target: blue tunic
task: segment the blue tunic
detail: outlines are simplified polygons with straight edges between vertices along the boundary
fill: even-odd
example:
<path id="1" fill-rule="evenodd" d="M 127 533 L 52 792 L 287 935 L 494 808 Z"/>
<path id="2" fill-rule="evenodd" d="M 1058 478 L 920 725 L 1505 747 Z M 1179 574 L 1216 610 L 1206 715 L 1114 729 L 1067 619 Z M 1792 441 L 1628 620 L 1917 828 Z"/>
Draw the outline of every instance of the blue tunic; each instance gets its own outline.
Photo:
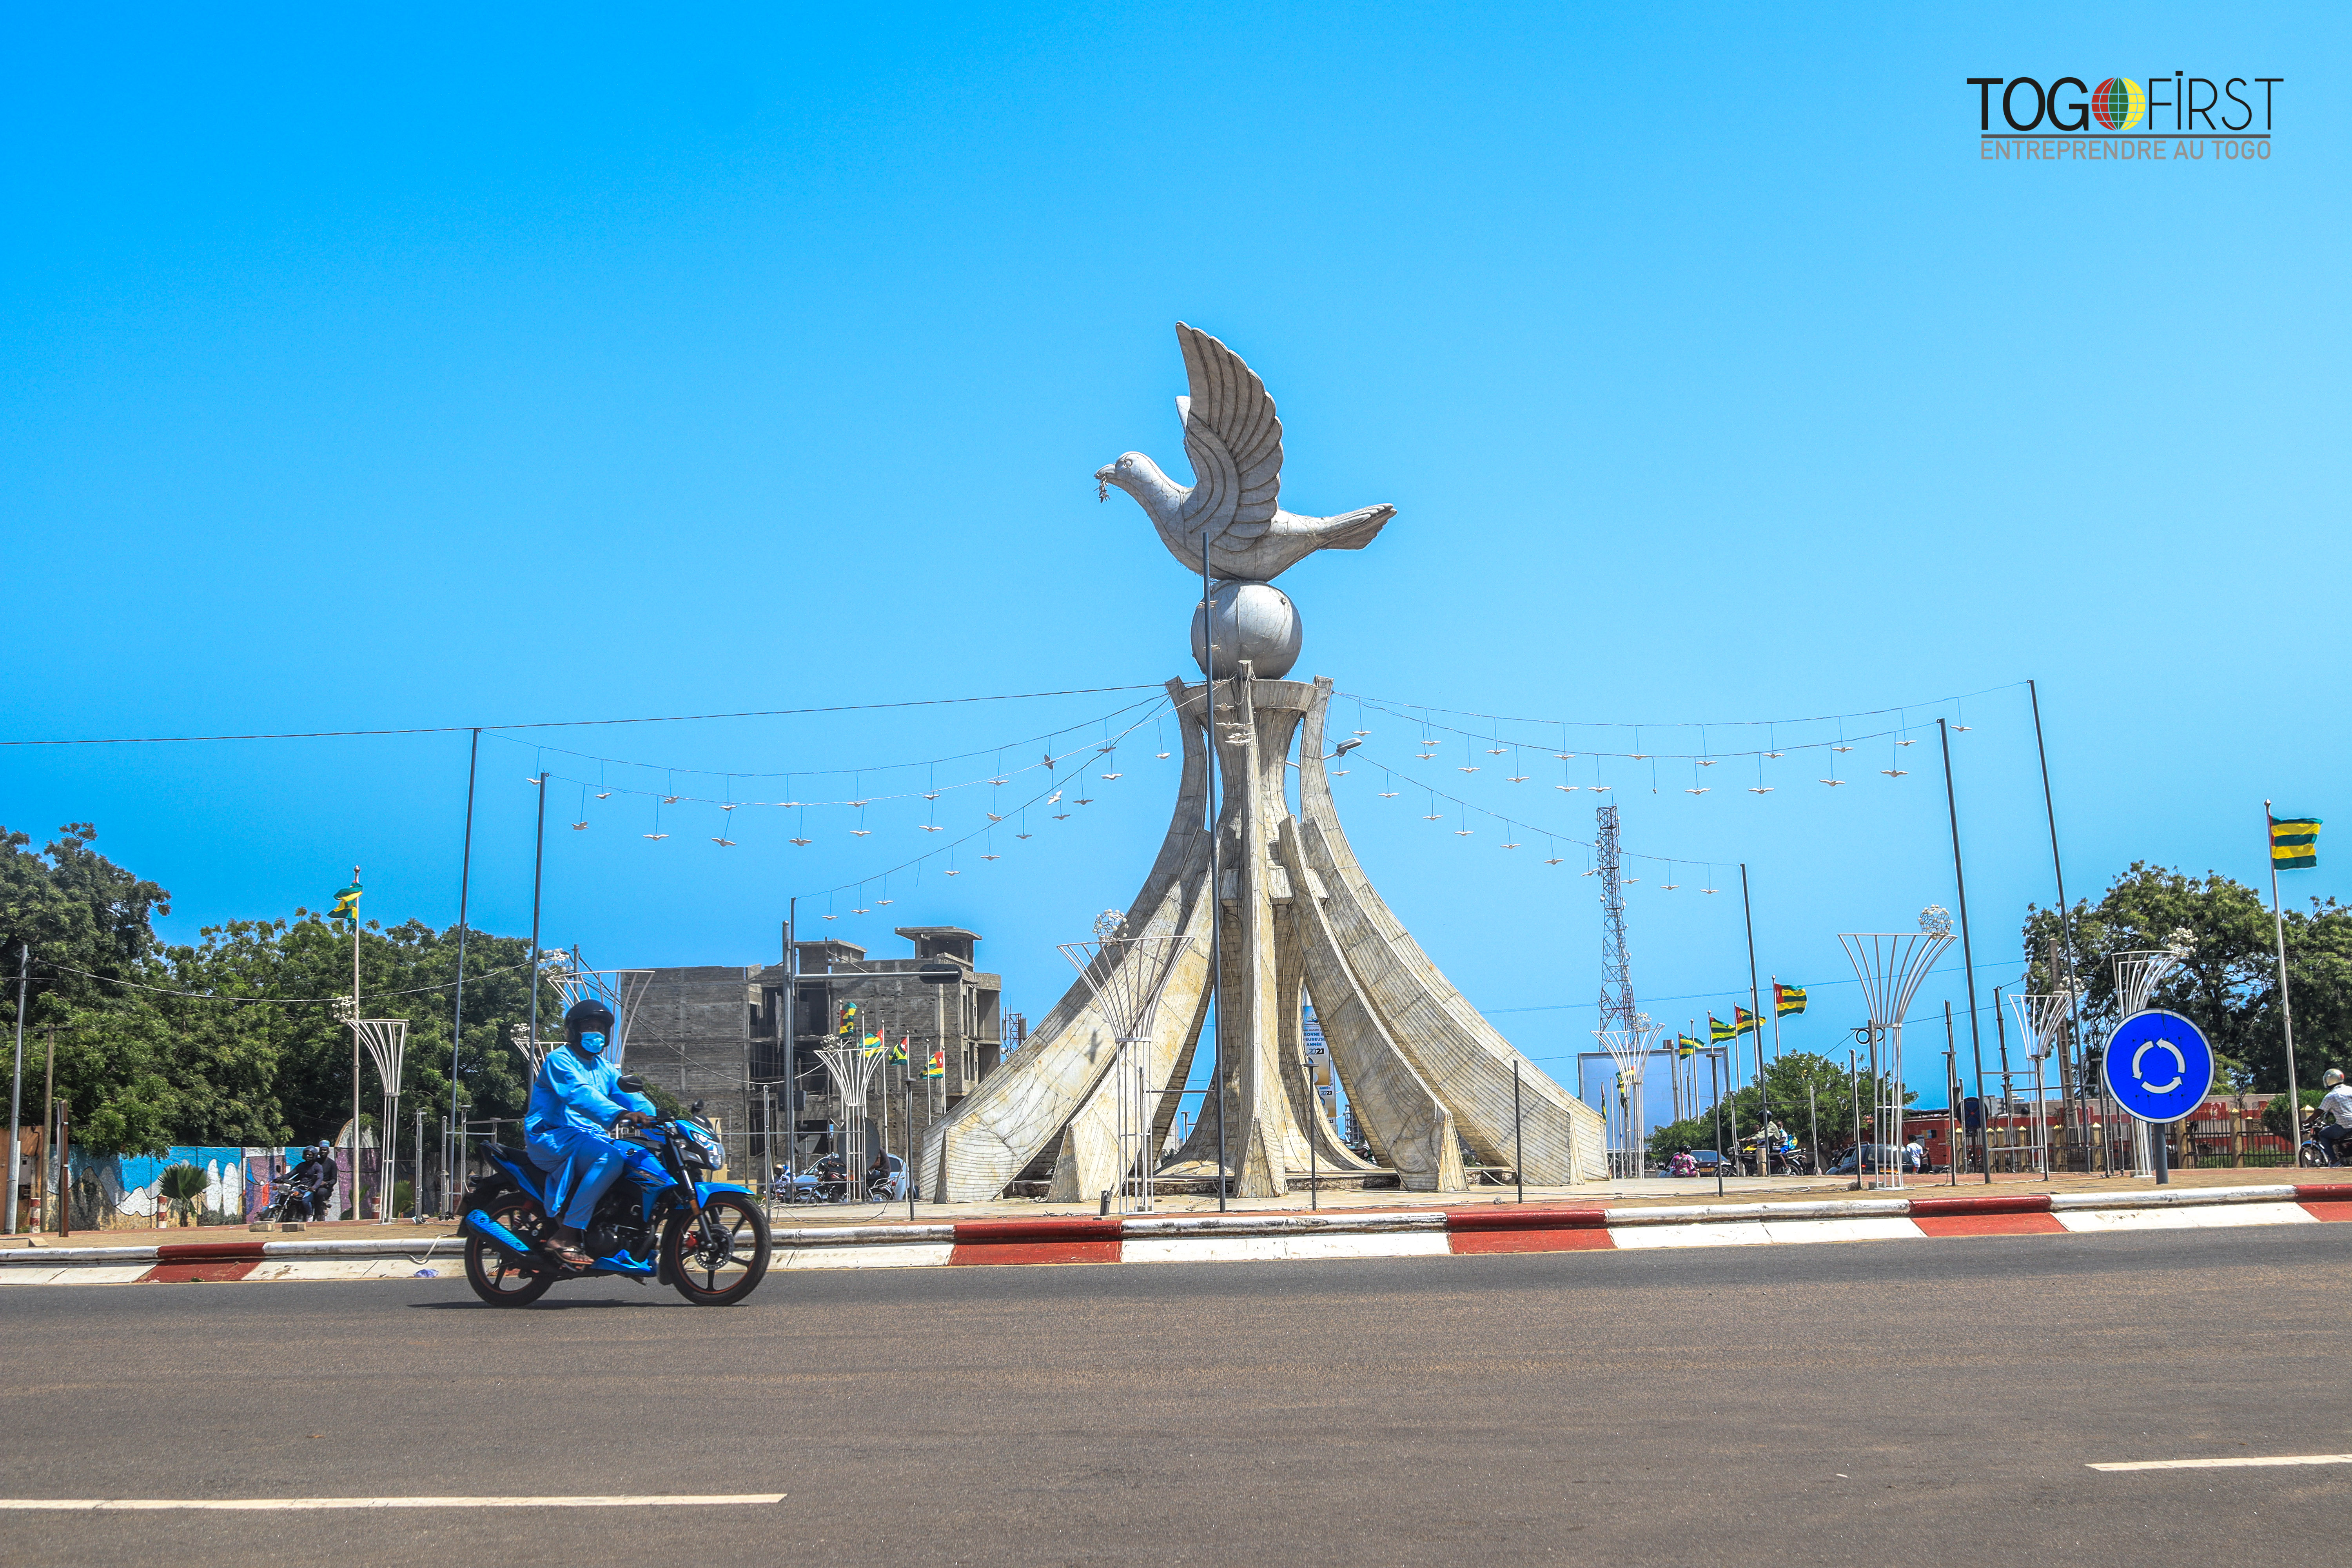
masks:
<path id="1" fill-rule="evenodd" d="M 534 1082 L 525 1121 L 526 1146 L 534 1164 L 559 1176 L 548 1194 L 548 1207 L 560 1213 L 562 1225 L 583 1229 L 604 1193 L 632 1163 L 659 1168 L 642 1149 L 610 1137 L 608 1129 L 624 1111 L 656 1112 L 649 1098 L 619 1089 L 619 1070 L 595 1055 L 585 1055 L 567 1044 L 550 1052 Z"/>

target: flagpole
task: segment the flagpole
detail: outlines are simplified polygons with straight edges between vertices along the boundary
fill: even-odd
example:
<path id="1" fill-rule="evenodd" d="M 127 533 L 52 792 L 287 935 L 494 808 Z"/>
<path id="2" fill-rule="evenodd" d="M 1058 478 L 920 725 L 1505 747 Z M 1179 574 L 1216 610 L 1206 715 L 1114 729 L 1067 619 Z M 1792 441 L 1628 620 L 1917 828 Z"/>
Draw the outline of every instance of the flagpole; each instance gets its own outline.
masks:
<path id="1" fill-rule="evenodd" d="M 1774 986 L 1775 997 L 1775 1006 L 1772 1017 L 1772 1030 L 1773 1034 L 1772 1049 L 1773 1059 L 1777 1061 L 1782 1054 L 1778 1029 L 1778 1020 L 1780 1009 L 1780 987 L 1776 973 L 1768 977 Z"/>
<path id="2" fill-rule="evenodd" d="M 2301 1110 L 2293 1039 L 2282 909 L 2278 885 L 2275 850 L 2272 841 L 2272 800 L 2264 800 L 2266 826 L 2264 841 L 2273 893 L 2277 969 L 2285 1051 L 2290 1110 L 2286 1135 L 2291 1166 L 2298 1162 L 2301 1141 Z"/>
<path id="3" fill-rule="evenodd" d="M 1757 1083 L 1759 1092 L 1759 1107 L 1763 1123 L 1771 1120 L 1764 1071 L 1763 1037 L 1760 1018 L 1760 989 L 1759 985 L 1747 867 L 1743 861 L 1740 865 L 1744 921 L 1746 928 L 1751 985 L 1751 1028 L 1757 1040 L 1756 1054 L 1758 1058 Z M 1769 1174 L 1769 1153 L 1759 1143 L 1759 1175 Z"/>

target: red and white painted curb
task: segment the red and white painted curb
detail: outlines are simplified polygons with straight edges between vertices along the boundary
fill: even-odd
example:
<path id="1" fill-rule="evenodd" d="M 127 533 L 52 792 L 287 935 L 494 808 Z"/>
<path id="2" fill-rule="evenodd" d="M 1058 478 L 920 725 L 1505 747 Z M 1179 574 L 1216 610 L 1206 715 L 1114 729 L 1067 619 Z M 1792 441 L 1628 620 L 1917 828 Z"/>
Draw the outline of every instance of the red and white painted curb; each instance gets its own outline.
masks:
<path id="1" fill-rule="evenodd" d="M 2352 1220 L 2352 1184 L 2305 1184 L 2122 1193 L 1917 1195 L 1669 1207 L 1534 1207 L 1507 1204 L 1458 1209 L 1040 1218 L 779 1229 L 772 1267 L 788 1269 L 1428 1257 L 2297 1225 Z M 457 1276 L 462 1244 L 447 1237 L 425 1243 L 398 1238 L 174 1243 L 127 1247 L 35 1247 L 0 1251 L 0 1284 L 278 1281 Z"/>

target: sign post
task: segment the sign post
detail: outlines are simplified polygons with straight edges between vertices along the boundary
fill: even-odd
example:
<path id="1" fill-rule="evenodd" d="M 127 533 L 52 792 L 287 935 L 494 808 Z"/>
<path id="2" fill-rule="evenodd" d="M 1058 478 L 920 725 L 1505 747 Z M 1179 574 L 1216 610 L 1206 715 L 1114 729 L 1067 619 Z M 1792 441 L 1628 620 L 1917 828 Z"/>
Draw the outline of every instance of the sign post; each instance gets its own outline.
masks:
<path id="1" fill-rule="evenodd" d="M 2147 1009 L 2126 1017 L 2108 1040 L 2102 1062 L 2102 1073 L 2109 1094 L 2121 1109 L 2144 1123 L 2159 1124 L 2177 1121 L 2193 1113 L 2210 1093 L 2214 1073 L 2214 1058 L 2210 1045 L 2194 1023 L 2179 1015 L 2158 1009 Z M 2169 1184 L 2164 1138 L 2152 1133 L 2152 1164 L 2158 1184 Z"/>

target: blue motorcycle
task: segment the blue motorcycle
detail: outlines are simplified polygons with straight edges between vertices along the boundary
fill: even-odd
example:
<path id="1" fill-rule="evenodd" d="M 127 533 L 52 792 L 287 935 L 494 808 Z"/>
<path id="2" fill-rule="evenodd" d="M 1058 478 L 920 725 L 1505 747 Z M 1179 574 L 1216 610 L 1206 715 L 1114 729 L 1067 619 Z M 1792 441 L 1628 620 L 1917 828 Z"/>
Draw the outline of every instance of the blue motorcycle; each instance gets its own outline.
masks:
<path id="1" fill-rule="evenodd" d="M 466 1237 L 464 1271 L 479 1300 L 495 1306 L 527 1306 L 562 1279 L 606 1274 L 670 1284 L 691 1304 L 722 1307 L 744 1300 L 764 1278 L 772 1252 L 765 1212 L 743 1185 L 698 1180 L 698 1174 L 724 1164 L 724 1149 L 708 1130 L 690 1121 L 666 1118 L 637 1129 L 625 1138 L 653 1152 L 662 1182 L 633 1168 L 602 1198 L 584 1233 L 589 1267 L 567 1266 L 541 1245 L 554 1230 L 545 1206 L 548 1178 L 521 1149 L 492 1143 L 477 1146 L 491 1168 L 470 1191 L 460 1229 Z M 630 1074 L 620 1080 L 621 1088 L 641 1093 L 642 1081 Z"/>

